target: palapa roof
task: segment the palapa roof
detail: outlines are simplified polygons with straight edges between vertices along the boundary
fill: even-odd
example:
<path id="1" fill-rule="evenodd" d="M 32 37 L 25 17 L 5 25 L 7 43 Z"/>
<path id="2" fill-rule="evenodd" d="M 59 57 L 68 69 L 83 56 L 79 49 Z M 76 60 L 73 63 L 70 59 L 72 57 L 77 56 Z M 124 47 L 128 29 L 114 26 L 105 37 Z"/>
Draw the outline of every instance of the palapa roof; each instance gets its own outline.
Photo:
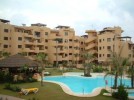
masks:
<path id="1" fill-rule="evenodd" d="M 38 65 L 39 64 L 35 61 L 31 60 L 30 59 L 19 54 L 15 54 L 17 55 L 13 55 L 9 57 L 5 58 L 1 60 L 0 61 L 0 65 L 1 69 L 3 67 L 9 68 L 16 67 L 21 67 L 25 65 L 25 64 L 29 66 L 30 67 L 37 67 Z"/>

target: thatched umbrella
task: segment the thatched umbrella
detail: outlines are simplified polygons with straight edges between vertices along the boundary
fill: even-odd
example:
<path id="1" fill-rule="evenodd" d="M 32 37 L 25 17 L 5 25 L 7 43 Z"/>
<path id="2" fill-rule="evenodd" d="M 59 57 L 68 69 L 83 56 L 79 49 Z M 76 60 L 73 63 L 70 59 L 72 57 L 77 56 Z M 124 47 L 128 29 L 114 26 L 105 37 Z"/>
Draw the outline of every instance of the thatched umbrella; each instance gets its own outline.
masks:
<path id="1" fill-rule="evenodd" d="M 36 68 L 34 67 L 38 68 L 38 63 L 37 62 L 30 59 L 19 54 L 15 54 L 17 55 L 13 55 L 4 59 L 0 60 L 0 68 L 6 68 L 13 69 L 17 69 L 23 67 L 25 65 L 27 65 L 29 67 Z"/>

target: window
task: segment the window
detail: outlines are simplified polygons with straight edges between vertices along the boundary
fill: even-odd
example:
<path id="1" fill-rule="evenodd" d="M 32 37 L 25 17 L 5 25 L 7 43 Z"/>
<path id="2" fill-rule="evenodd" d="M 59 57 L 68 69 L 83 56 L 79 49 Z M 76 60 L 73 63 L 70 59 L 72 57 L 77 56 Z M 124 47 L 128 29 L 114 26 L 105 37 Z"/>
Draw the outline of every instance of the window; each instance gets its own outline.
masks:
<path id="1" fill-rule="evenodd" d="M 107 42 L 111 42 L 111 38 L 107 38 Z"/>
<path id="2" fill-rule="evenodd" d="M 103 48 L 104 50 L 104 45 Z"/>
<path id="3" fill-rule="evenodd" d="M 21 41 L 22 41 L 22 37 L 18 37 L 18 40 Z"/>
<path id="4" fill-rule="evenodd" d="M 101 50 L 101 47 L 99 47 L 99 50 Z"/>
<path id="5" fill-rule="evenodd" d="M 3 45 L 4 48 L 8 48 L 8 45 Z"/>
<path id="6" fill-rule="evenodd" d="M 65 57 L 69 56 L 67 55 L 69 54 L 65 54 Z"/>
<path id="7" fill-rule="evenodd" d="M 72 42 L 72 39 L 69 39 L 70 42 Z"/>
<path id="8" fill-rule="evenodd" d="M 104 58 L 104 53 L 103 56 Z"/>
<path id="9" fill-rule="evenodd" d="M 72 55 L 72 53 L 69 53 L 69 55 Z"/>
<path id="10" fill-rule="evenodd" d="M 68 32 L 65 32 L 65 36 L 68 36 Z"/>
<path id="11" fill-rule="evenodd" d="M 110 50 L 111 50 L 111 46 L 107 46 L 107 49 Z"/>
<path id="12" fill-rule="evenodd" d="M 33 34 L 37 37 L 40 37 L 40 32 L 35 32 L 35 34 Z"/>
<path id="13" fill-rule="evenodd" d="M 68 47 L 66 46 L 63 48 L 68 49 Z"/>
<path id="14" fill-rule="evenodd" d="M 69 46 L 69 48 L 72 48 L 72 46 Z"/>
<path id="15" fill-rule="evenodd" d="M 48 49 L 47 45 L 46 47 L 45 45 L 45 49 Z"/>
<path id="16" fill-rule="evenodd" d="M 18 48 L 22 48 L 22 45 L 18 45 Z"/>
<path id="17" fill-rule="evenodd" d="M 4 40 L 8 40 L 8 37 L 4 37 Z"/>
<path id="18" fill-rule="evenodd" d="M 99 42 L 101 42 L 101 39 L 99 39 Z"/>
<path id="19" fill-rule="evenodd" d="M 8 33 L 10 31 L 8 29 L 4 29 L 4 32 Z"/>
<path id="20" fill-rule="evenodd" d="M 108 54 L 107 53 L 107 57 L 110 57 L 112 55 Z"/>
<path id="21" fill-rule="evenodd" d="M 101 54 L 99 54 L 99 57 L 101 57 Z"/>
<path id="22" fill-rule="evenodd" d="M 45 32 L 45 35 L 48 35 L 48 32 Z"/>
<path id="23" fill-rule="evenodd" d="M 130 57 L 131 57 L 131 54 L 127 55 Z"/>
<path id="24" fill-rule="evenodd" d="M 68 41 L 69 40 L 65 39 L 65 43 L 68 43 Z"/>
<path id="25" fill-rule="evenodd" d="M 48 42 L 47 38 L 45 41 L 46 42 Z"/>

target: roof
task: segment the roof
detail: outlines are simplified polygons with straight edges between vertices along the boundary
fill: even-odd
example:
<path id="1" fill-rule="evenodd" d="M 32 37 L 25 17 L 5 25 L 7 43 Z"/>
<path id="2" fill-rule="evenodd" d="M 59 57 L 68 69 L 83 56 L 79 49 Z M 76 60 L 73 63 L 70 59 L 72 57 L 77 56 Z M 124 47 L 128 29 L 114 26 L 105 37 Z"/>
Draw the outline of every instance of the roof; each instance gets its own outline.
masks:
<path id="1" fill-rule="evenodd" d="M 31 26 L 39 26 L 39 27 L 43 26 L 43 27 L 48 25 L 40 23 L 34 23 L 36 24 L 31 24 Z"/>
<path id="2" fill-rule="evenodd" d="M 125 36 L 123 37 L 116 37 L 119 38 L 133 38 L 129 36 Z"/>
<path id="3" fill-rule="evenodd" d="M 0 20 L 0 21 L 4 23 L 11 22 L 9 20 L 1 19 Z"/>
<path id="4" fill-rule="evenodd" d="M 4 68 L 3 67 L 9 68 L 16 67 L 21 67 L 25 65 L 26 64 L 30 67 L 37 67 L 38 65 L 38 63 L 32 60 L 30 60 L 30 59 L 19 54 L 15 54 L 17 55 L 13 55 L 7 58 L 5 58 L 1 60 L 0 61 L 0 67 Z"/>
<path id="5" fill-rule="evenodd" d="M 55 28 L 71 28 L 68 26 L 64 26 L 60 25 Z"/>

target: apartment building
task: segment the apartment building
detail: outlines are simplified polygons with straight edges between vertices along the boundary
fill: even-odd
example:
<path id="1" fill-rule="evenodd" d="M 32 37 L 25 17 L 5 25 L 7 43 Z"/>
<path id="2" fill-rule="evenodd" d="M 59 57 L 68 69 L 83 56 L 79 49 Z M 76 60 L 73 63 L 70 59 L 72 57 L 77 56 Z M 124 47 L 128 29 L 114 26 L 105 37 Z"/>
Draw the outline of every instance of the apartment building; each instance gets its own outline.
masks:
<path id="1" fill-rule="evenodd" d="M 32 26 L 27 26 L 23 24 L 22 26 L 11 25 L 9 20 L 0 19 L 0 51 L 10 52 L 12 54 L 23 53 L 28 57 L 32 59 L 33 58 L 32 56 L 37 54 L 38 53 L 42 52 L 47 54 L 48 56 L 48 62 L 55 65 L 56 66 L 63 63 L 63 62 L 72 63 L 76 65 L 74 66 L 81 67 L 84 59 L 82 57 L 83 53 L 88 52 L 96 56 L 95 62 L 103 63 L 108 61 L 111 56 L 110 50 L 118 53 L 122 47 L 122 56 L 125 57 L 129 57 L 132 62 L 134 59 L 134 45 L 132 41 L 130 36 L 122 37 L 122 34 L 123 30 L 119 27 L 107 27 L 102 30 L 97 32 L 96 30 L 86 30 L 87 35 L 80 36 L 76 36 L 75 33 L 74 29 L 69 26 L 64 26 L 60 25 L 56 27 L 53 29 L 49 28 L 46 24 L 39 23 L 33 24 L 30 25 Z"/>
<path id="2" fill-rule="evenodd" d="M 96 53 L 97 52 L 98 59 L 97 59 L 99 63 L 105 63 L 109 62 L 110 59 L 108 59 L 112 56 L 110 51 L 115 52 L 118 54 L 121 50 L 121 56 L 124 57 L 130 57 L 130 61 L 133 61 L 134 60 L 133 57 L 134 57 L 133 50 L 133 45 L 134 47 L 132 40 L 131 42 L 131 37 L 127 36 L 122 37 L 122 35 L 123 29 L 122 31 L 121 27 L 107 27 L 102 30 L 98 32 L 97 32 L 94 30 L 87 30 L 86 33 L 88 33 L 88 39 L 85 41 L 86 45 L 85 49 L 86 51 L 91 53 L 92 54 Z M 98 49 L 95 49 L 96 48 Z"/>
<path id="3" fill-rule="evenodd" d="M 18 26 L 10 24 L 10 21 L 2 19 L 0 19 L 0 51 L 10 52 L 13 56 L 13 54 L 21 53 L 23 52 L 27 57 L 32 58 L 31 56 L 36 55 L 36 54 L 41 52 L 49 54 L 48 55 L 48 61 L 53 64 L 55 65 L 57 64 L 61 64 L 64 62 L 62 61 L 68 62 L 72 62 L 77 65 L 78 64 L 82 63 L 82 59 L 80 55 L 81 52 L 84 51 L 84 39 L 83 37 L 75 36 L 75 32 L 73 28 L 71 28 L 68 26 L 62 26 L 60 25 L 53 29 L 48 28 L 46 24 L 39 23 L 33 24 L 31 24 L 31 26 L 22 25 L 24 26 Z"/>

